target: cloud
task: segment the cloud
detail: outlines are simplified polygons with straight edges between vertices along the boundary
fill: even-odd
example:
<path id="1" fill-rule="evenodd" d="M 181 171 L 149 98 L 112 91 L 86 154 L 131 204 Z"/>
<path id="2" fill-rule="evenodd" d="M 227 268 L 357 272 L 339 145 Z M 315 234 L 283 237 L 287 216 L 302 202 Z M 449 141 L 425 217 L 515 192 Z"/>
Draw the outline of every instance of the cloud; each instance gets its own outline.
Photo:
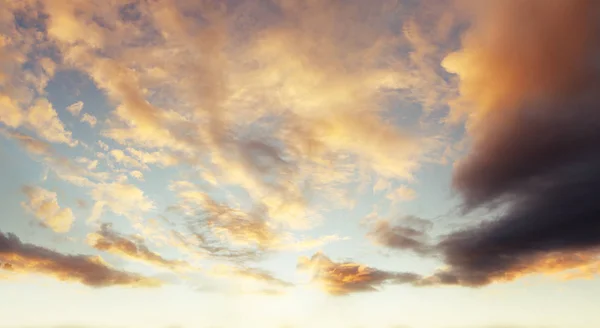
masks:
<path id="1" fill-rule="evenodd" d="M 404 185 L 402 185 L 394 190 L 385 197 L 393 202 L 395 202 L 410 201 L 416 199 L 417 195 L 416 191 Z"/>
<path id="2" fill-rule="evenodd" d="M 278 243 L 280 236 L 267 220 L 267 213 L 264 208 L 256 208 L 249 211 L 243 211 L 215 201 L 203 193 L 190 191 L 179 193 L 180 197 L 192 202 L 192 215 L 188 216 L 188 227 L 199 242 L 199 247 L 213 256 L 237 259 L 248 258 L 255 258 L 270 249 Z"/>
<path id="3" fill-rule="evenodd" d="M 135 170 L 128 173 L 130 174 L 130 175 L 138 180 L 143 181 L 144 181 L 144 177 L 142 172 Z"/>
<path id="4" fill-rule="evenodd" d="M 115 107 L 108 115 L 101 134 L 121 145 L 124 153 L 147 165 L 190 165 L 217 178 L 219 184 L 230 184 L 244 188 L 256 206 L 267 206 L 271 219 L 297 229 L 307 228 L 319 222 L 319 207 L 345 206 L 350 202 L 346 185 L 364 180 L 365 172 L 397 180 L 410 180 L 424 158 L 436 149 L 433 135 L 420 136 L 396 125 L 397 116 L 419 114 L 398 104 L 427 98 L 428 107 L 437 107 L 439 92 L 448 85 L 429 65 L 437 52 L 427 42 L 429 37 L 414 20 L 404 34 L 401 27 L 410 16 L 405 6 L 391 0 L 375 0 L 368 3 L 357 1 L 311 2 L 301 5 L 290 2 L 236 2 L 227 4 L 227 11 L 203 5 L 193 10 L 205 22 L 201 24 L 187 13 L 187 4 L 175 5 L 171 2 L 140 2 L 135 5 L 135 19 L 124 18 L 121 12 L 101 1 L 89 1 L 84 4 L 68 2 L 46 2 L 40 7 L 46 18 L 48 38 L 64 58 L 63 65 L 89 77 Z M 413 59 L 398 58 L 398 51 L 414 47 L 417 51 Z M 426 91 L 424 80 L 441 86 Z"/>
<path id="5" fill-rule="evenodd" d="M 320 286 L 323 290 L 332 295 L 341 296 L 359 292 L 369 292 L 376 291 L 385 284 L 414 284 L 420 280 L 421 276 L 411 273 L 406 273 L 388 272 L 365 266 L 361 264 L 350 262 L 334 262 L 322 253 L 316 253 L 311 258 L 305 257 L 299 258 L 298 264 L 298 268 L 302 270 L 309 270 L 313 276 L 312 281 Z"/>
<path id="6" fill-rule="evenodd" d="M 34 273 L 52 276 L 61 281 L 75 281 L 93 287 L 105 287 L 119 285 L 138 287 L 152 287 L 160 285 L 159 281 L 112 268 L 99 257 L 94 257 L 82 255 L 65 255 L 49 249 L 31 244 L 21 242 L 17 236 L 0 232 L 0 261 L 10 264 L 12 270 L 17 273 Z"/>
<path id="7" fill-rule="evenodd" d="M 238 267 L 226 265 L 217 265 L 211 269 L 212 274 L 219 276 L 230 276 L 243 278 L 265 283 L 271 286 L 280 288 L 285 287 L 291 287 L 294 285 L 291 283 L 277 278 L 271 273 L 265 270 L 257 268 L 245 267 Z"/>
<path id="8" fill-rule="evenodd" d="M 22 190 L 27 197 L 27 202 L 22 202 L 21 205 L 29 212 L 36 216 L 41 221 L 43 225 L 59 233 L 65 233 L 70 230 L 75 218 L 71 209 L 67 207 L 61 208 L 58 203 L 56 193 L 39 187 L 28 186 L 24 186 Z"/>
<path id="9" fill-rule="evenodd" d="M 34 155 L 48 156 L 53 154 L 53 149 L 50 144 L 36 138 L 14 131 L 4 129 L 0 129 L 0 132 L 5 136 L 13 139 L 17 141 L 21 147 L 22 147 L 28 152 Z"/>
<path id="10" fill-rule="evenodd" d="M 96 117 L 85 112 L 81 118 L 81 122 L 88 123 L 91 127 L 95 127 L 96 123 L 97 125 L 97 121 Z"/>
<path id="11" fill-rule="evenodd" d="M 137 168 L 142 169 L 147 168 L 145 165 L 134 158 L 124 153 L 122 150 L 118 149 L 114 149 L 110 151 L 110 153 L 111 157 L 117 162 L 129 168 Z"/>
<path id="12" fill-rule="evenodd" d="M 129 146 L 126 150 L 131 156 L 135 158 L 142 163 L 147 164 L 157 164 L 162 167 L 166 167 L 174 165 L 178 163 L 178 159 L 174 156 L 156 151 L 157 152 L 147 152 L 143 151 L 130 147 Z"/>
<path id="13" fill-rule="evenodd" d="M 186 266 L 185 262 L 174 260 L 167 260 L 157 253 L 151 251 L 146 245 L 143 239 L 139 237 L 122 235 L 112 229 L 111 224 L 102 224 L 100 230 L 94 233 L 89 234 L 87 238 L 89 245 L 97 249 L 128 258 L 145 262 L 152 265 L 174 269 Z"/>
<path id="14" fill-rule="evenodd" d="M 98 140 L 97 143 L 100 148 L 105 151 L 109 151 L 110 147 L 104 142 L 102 140 Z"/>
<path id="15" fill-rule="evenodd" d="M 106 172 L 97 172 L 93 171 L 97 163 L 86 158 L 80 157 L 74 161 L 56 152 L 52 145 L 49 143 L 31 136 L 15 131 L 11 131 L 4 129 L 0 129 L 1 134 L 18 142 L 19 145 L 32 155 L 35 160 L 39 161 L 54 172 L 58 178 L 78 186 L 83 186 L 88 187 L 93 186 L 98 182 L 103 182 L 108 177 Z M 84 167 L 78 164 L 86 165 Z"/>
<path id="16" fill-rule="evenodd" d="M 600 4 L 595 1 L 572 1 L 499 1 L 471 2 L 469 9 L 474 18 L 470 28 L 463 38 L 463 48 L 447 57 L 443 63 L 446 68 L 459 76 L 461 97 L 453 109 L 456 115 L 466 115 L 468 132 L 473 142 L 469 154 L 459 162 L 454 173 L 453 184 L 462 197 L 465 212 L 481 209 L 498 209 L 497 217 L 462 229 L 447 236 L 437 245 L 448 267 L 442 274 L 448 282 L 478 287 L 496 281 L 512 280 L 522 275 L 584 268 L 597 265 L 600 246 L 600 222 L 597 217 L 600 207 L 595 196 L 600 187 L 600 100 L 596 89 L 600 82 L 600 72 L 597 63 L 600 40 L 597 35 L 599 26 Z"/>
<path id="17" fill-rule="evenodd" d="M 267 283 L 274 286 L 283 287 L 290 287 L 294 285 L 289 282 L 280 279 L 273 276 L 273 274 L 265 270 L 257 268 L 251 268 L 245 267 L 243 268 L 237 268 L 234 272 L 235 274 L 245 278 L 251 279 Z"/>
<path id="18" fill-rule="evenodd" d="M 391 221 L 380 219 L 371 224 L 368 235 L 376 244 L 393 249 L 411 251 L 419 255 L 427 255 L 432 253 L 433 249 L 427 232 L 432 228 L 432 223 L 427 220 L 412 216 L 407 216 Z"/>
<path id="19" fill-rule="evenodd" d="M 50 142 L 57 143 L 64 143 L 72 147 L 77 145 L 77 141 L 72 139 L 72 133 L 66 130 L 59 118 L 51 103 L 47 99 L 41 98 L 36 100 L 27 112 L 26 121 L 27 119 L 27 125 L 33 130 L 42 138 Z"/>
<path id="20" fill-rule="evenodd" d="M 116 182 L 110 182 L 112 183 L 97 184 L 91 192 L 91 198 L 95 201 L 89 221 L 96 221 L 100 218 L 102 211 L 106 208 L 118 215 L 124 216 L 135 222 L 141 222 L 143 214 L 155 208 L 154 203 L 148 199 L 142 190 L 131 184 Z"/>
<path id="21" fill-rule="evenodd" d="M 81 101 L 77 101 L 79 102 L 74 103 L 66 108 L 66 110 L 74 116 L 79 116 L 84 106 L 84 103 Z"/>

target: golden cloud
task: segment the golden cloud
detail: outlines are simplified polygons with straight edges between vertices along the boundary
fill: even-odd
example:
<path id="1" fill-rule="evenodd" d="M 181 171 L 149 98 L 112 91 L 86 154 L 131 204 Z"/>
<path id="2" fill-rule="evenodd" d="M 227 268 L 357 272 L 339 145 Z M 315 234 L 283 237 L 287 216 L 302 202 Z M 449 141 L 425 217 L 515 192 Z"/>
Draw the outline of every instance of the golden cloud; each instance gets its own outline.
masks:
<path id="1" fill-rule="evenodd" d="M 312 274 L 312 281 L 317 284 L 326 292 L 335 296 L 341 296 L 359 292 L 371 292 L 386 284 L 413 284 L 418 282 L 422 277 L 412 273 L 400 273 L 383 271 L 360 264 L 351 262 L 334 262 L 322 253 L 316 253 L 311 258 L 305 257 L 298 258 L 298 268 L 302 270 L 309 270 Z"/>
<path id="2" fill-rule="evenodd" d="M 97 184 L 91 192 L 91 198 L 95 201 L 89 221 L 97 221 L 100 217 L 105 207 L 117 215 L 125 216 L 134 222 L 141 222 L 143 214 L 151 210 L 155 207 L 153 202 L 147 198 L 143 191 L 134 185 L 125 183 L 114 182 L 112 183 Z"/>
<path id="3" fill-rule="evenodd" d="M 150 163 L 166 166 L 182 162 L 202 169 L 220 183 L 241 185 L 257 204 L 267 207 L 271 219 L 294 228 L 307 228 L 319 220 L 312 198 L 341 200 L 348 205 L 343 185 L 363 179 L 357 172 L 363 169 L 390 179 L 409 179 L 432 147 L 431 140 L 414 136 L 390 122 L 392 90 L 421 93 L 423 80 L 440 83 L 424 58 L 435 54 L 427 42 L 427 38 L 414 21 L 405 35 L 389 29 L 385 19 L 407 17 L 401 6 L 391 1 L 378 0 L 372 3 L 312 2 L 300 6 L 287 2 L 274 2 L 276 10 L 270 11 L 259 3 L 231 6 L 227 11 L 204 5 L 194 8 L 207 24 L 199 24 L 183 12 L 190 5 L 184 1 L 176 6 L 169 2 L 141 2 L 130 8 L 136 19 L 129 19 L 100 1 L 79 2 L 75 1 L 45 2 L 42 10 L 49 16 L 47 35 L 65 57 L 64 65 L 88 75 L 116 106 L 102 134 L 121 144 L 127 152 L 114 148 L 113 155 L 128 166 L 139 169 Z M 395 53 L 403 42 L 418 48 L 417 55 L 407 62 L 395 59 Z M 270 24 L 239 25 L 245 17 L 268 16 Z M 309 188 L 321 196 L 308 195 Z M 92 118 L 84 120 L 94 126 Z"/>
<path id="4" fill-rule="evenodd" d="M 29 186 L 25 186 L 22 190 L 27 197 L 27 202 L 23 202 L 21 205 L 28 211 L 34 215 L 41 221 L 43 225 L 59 233 L 67 233 L 71 228 L 71 226 L 75 219 L 72 210 L 69 208 L 61 208 L 58 203 L 56 193 L 39 187 Z"/>

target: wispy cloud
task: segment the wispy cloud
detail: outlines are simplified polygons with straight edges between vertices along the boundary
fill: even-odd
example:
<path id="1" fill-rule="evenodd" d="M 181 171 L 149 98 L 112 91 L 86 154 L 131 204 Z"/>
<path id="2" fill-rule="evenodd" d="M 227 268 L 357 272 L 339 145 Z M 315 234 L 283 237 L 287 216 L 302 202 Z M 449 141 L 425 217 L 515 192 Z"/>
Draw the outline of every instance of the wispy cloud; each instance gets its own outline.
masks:
<path id="1" fill-rule="evenodd" d="M 89 234 L 87 238 L 89 244 L 93 247 L 99 250 L 111 253 L 128 258 L 145 262 L 149 264 L 172 269 L 182 268 L 187 266 L 186 262 L 175 260 L 169 260 L 164 258 L 156 252 L 151 251 L 141 237 L 133 236 L 125 236 L 113 230 L 111 224 L 102 224 L 100 230 L 94 233 Z"/>

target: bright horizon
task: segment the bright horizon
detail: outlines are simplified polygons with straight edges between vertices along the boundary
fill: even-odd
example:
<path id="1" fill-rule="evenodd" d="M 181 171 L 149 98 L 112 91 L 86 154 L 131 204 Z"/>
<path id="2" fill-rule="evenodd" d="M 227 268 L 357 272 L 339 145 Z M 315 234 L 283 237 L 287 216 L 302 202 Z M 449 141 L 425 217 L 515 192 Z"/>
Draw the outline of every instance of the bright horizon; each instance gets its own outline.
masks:
<path id="1" fill-rule="evenodd" d="M 21 0 L 0 0 L 0 328 L 380 328 L 599 328 L 600 212 L 595 192 L 600 186 L 600 98 L 595 90 L 600 83 L 600 2 L 581 0 L 366 0 Z"/>

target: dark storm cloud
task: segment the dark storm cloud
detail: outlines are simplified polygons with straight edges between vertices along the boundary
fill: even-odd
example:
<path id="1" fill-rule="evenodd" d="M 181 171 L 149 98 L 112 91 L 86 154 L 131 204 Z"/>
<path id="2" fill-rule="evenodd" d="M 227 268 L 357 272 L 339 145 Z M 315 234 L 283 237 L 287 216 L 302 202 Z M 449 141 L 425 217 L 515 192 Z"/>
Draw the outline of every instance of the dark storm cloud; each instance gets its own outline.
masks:
<path id="1" fill-rule="evenodd" d="M 156 286 L 161 285 L 159 281 L 132 273 L 121 271 L 111 267 L 98 257 L 79 255 L 66 255 L 43 247 L 21 242 L 19 238 L 13 234 L 5 234 L 0 231 L 0 262 L 9 264 L 10 270 L 16 273 L 38 273 L 52 276 L 61 281 L 75 281 L 93 287 L 104 287 L 116 285 L 143 286 Z"/>
<path id="2" fill-rule="evenodd" d="M 574 1 L 487 1 L 476 5 L 478 19 L 463 40 L 463 50 L 448 57 L 444 65 L 461 77 L 461 94 L 474 106 L 468 121 L 468 130 L 473 140 L 471 152 L 456 168 L 453 185 L 463 197 L 465 213 L 480 208 L 498 209 L 499 217 L 451 234 L 443 239 L 437 247 L 449 269 L 435 277 L 439 282 L 475 286 L 484 285 L 497 280 L 511 280 L 523 274 L 571 269 L 596 261 L 600 242 L 600 73 L 600 2 L 580 0 Z"/>

